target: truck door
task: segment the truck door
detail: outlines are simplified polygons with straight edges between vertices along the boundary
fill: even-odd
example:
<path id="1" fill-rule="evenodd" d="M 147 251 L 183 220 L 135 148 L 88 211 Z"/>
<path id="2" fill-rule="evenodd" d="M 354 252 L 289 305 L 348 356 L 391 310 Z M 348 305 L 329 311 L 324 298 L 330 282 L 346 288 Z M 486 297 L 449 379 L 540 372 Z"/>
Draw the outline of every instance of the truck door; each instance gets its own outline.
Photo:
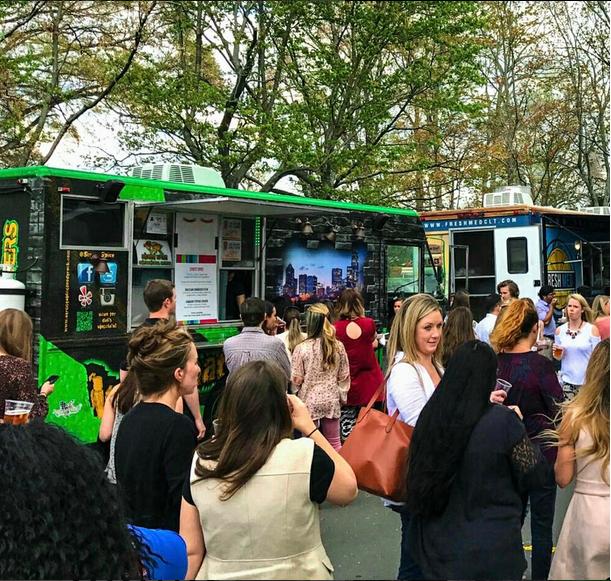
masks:
<path id="1" fill-rule="evenodd" d="M 453 248 L 452 275 L 452 293 L 461 289 L 467 290 L 470 296 L 470 306 L 475 319 L 480 320 L 484 315 L 484 299 L 495 290 L 496 278 L 495 279 L 493 229 L 476 230 L 452 231 L 451 244 Z"/>
<path id="2" fill-rule="evenodd" d="M 540 231 L 537 225 L 521 227 L 499 228 L 494 230 L 496 274 L 497 283 L 503 280 L 511 279 L 519 286 L 521 298 L 528 297 L 536 302 L 538 298 L 537 294 L 541 283 L 541 271 Z"/>

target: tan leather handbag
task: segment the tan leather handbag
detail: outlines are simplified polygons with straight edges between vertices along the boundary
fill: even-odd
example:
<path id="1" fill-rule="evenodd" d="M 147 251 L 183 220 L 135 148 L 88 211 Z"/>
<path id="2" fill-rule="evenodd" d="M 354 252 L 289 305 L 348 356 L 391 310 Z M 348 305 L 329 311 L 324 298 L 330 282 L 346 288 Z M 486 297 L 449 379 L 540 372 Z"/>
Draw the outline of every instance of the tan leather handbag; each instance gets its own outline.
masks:
<path id="1" fill-rule="evenodd" d="M 338 453 L 351 465 L 357 479 L 358 488 L 372 494 L 396 501 L 405 501 L 405 479 L 407 455 L 414 428 L 398 419 L 399 409 L 391 416 L 372 407 L 381 392 L 385 390 L 386 379 L 375 393 L 366 407 L 360 410 L 355 426 Z"/>

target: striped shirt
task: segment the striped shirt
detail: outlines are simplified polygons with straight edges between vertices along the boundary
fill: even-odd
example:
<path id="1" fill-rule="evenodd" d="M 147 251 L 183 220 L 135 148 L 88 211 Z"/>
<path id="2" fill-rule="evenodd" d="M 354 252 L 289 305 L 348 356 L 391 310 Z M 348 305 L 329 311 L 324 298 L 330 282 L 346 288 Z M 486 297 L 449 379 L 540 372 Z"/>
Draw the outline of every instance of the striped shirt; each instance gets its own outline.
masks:
<path id="1" fill-rule="evenodd" d="M 284 344 L 281 339 L 274 336 L 269 336 L 259 327 L 244 327 L 240 334 L 226 340 L 223 346 L 226 364 L 229 371 L 231 373 L 250 361 L 261 360 L 271 360 L 280 366 L 286 374 L 287 384 L 290 379 L 291 373 L 291 367 Z"/>

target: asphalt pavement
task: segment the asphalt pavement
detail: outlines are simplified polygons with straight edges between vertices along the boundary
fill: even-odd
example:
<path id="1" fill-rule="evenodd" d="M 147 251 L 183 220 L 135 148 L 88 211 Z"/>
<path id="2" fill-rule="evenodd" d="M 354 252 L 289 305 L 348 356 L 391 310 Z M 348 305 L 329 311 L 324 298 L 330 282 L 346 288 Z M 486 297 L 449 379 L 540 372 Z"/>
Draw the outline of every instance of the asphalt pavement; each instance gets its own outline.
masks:
<path id="1" fill-rule="evenodd" d="M 389 509 L 384 507 L 380 498 L 359 491 L 358 499 L 347 507 L 341 508 L 326 503 L 321 506 L 321 530 L 323 542 L 335 569 L 335 580 L 353 580 L 364 579 L 377 580 L 396 579 L 400 552 L 400 516 Z M 562 523 L 572 492 L 572 486 L 564 490 L 558 489 L 553 531 L 554 545 L 558 538 Z M 527 516 L 522 533 L 526 556 L 530 568 L 531 543 L 530 520 Z M 530 579 L 530 569 L 526 573 L 526 577 Z"/>

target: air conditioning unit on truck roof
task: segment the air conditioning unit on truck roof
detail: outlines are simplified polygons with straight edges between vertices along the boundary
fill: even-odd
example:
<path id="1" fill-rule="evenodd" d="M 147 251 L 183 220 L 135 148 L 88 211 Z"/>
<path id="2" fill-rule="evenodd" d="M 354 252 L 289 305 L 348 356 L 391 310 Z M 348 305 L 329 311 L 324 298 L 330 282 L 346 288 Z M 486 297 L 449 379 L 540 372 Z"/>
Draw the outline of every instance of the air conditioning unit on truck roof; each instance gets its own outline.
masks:
<path id="1" fill-rule="evenodd" d="M 484 194 L 483 207 L 498 207 L 518 205 L 533 205 L 530 187 L 526 186 L 504 186 L 491 193 Z"/>
<path id="2" fill-rule="evenodd" d="M 131 168 L 131 176 L 144 179 L 151 179 L 191 184 L 225 188 L 225 183 L 220 173 L 215 169 L 192 164 L 184 164 L 167 163 L 163 164 L 148 164 Z"/>
<path id="3" fill-rule="evenodd" d="M 587 213 L 599 215 L 604 215 L 609 216 L 610 214 L 610 210 L 609 206 L 589 206 L 591 207 L 586 207 L 582 209 L 582 211 Z"/>

